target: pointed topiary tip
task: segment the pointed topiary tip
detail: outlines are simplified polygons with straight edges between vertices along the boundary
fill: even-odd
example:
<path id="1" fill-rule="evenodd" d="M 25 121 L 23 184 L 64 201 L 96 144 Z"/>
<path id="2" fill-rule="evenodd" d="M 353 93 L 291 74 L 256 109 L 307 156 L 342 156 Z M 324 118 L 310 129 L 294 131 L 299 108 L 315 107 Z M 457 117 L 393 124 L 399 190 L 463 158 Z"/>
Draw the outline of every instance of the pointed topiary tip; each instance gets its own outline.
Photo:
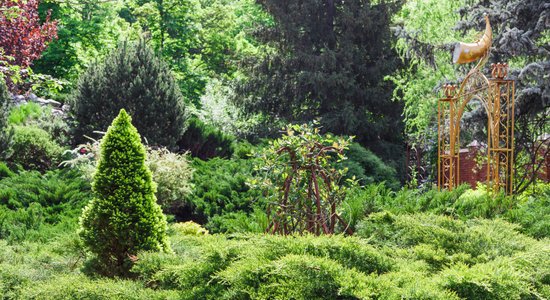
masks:
<path id="1" fill-rule="evenodd" d="M 118 115 L 113 123 L 117 123 L 121 121 L 126 121 L 130 123 L 131 123 L 132 119 L 130 115 L 128 114 L 124 108 L 122 109 L 121 109 Z"/>

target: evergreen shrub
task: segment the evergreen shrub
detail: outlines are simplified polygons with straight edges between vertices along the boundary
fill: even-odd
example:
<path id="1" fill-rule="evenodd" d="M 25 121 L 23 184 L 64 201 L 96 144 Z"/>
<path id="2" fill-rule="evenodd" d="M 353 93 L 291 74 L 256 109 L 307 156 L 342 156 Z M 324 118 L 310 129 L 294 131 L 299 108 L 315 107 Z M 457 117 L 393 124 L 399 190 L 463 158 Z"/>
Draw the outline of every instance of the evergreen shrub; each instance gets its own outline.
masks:
<path id="1" fill-rule="evenodd" d="M 74 230 L 77 218 L 83 206 L 91 197 L 89 184 L 81 178 L 77 172 L 70 171 L 55 170 L 42 174 L 36 171 L 22 171 L 0 180 L 0 237 L 10 242 L 20 242 L 24 240 L 39 240 L 46 239 L 56 234 L 57 229 L 52 227 L 61 226 L 60 230 L 68 228 Z"/>
<path id="2" fill-rule="evenodd" d="M 15 174 L 14 173 L 5 163 L 0 161 L 0 180 L 4 178 L 11 177 Z"/>
<path id="3" fill-rule="evenodd" d="M 81 228 L 80 233 L 85 245 L 97 256 L 94 265 L 96 270 L 107 275 L 127 275 L 132 263 L 132 257 L 142 250 L 159 251 L 170 251 L 166 235 L 167 226 L 166 219 L 160 207 L 156 202 L 155 193 L 156 188 L 152 180 L 151 172 L 146 166 L 145 161 L 146 151 L 140 140 L 140 136 L 137 130 L 131 123 L 131 118 L 123 108 L 113 121 L 101 143 L 101 155 L 92 185 L 93 192 L 97 195 L 84 209 L 80 220 Z"/>
<path id="4" fill-rule="evenodd" d="M 70 139 L 69 136 L 70 130 L 68 125 L 63 116 L 52 113 L 51 107 L 43 107 L 30 101 L 29 103 L 23 104 L 13 108 L 10 113 L 9 118 L 9 123 L 12 125 L 17 125 L 34 126 L 47 131 L 56 142 L 62 145 L 67 145 Z"/>
<path id="5" fill-rule="evenodd" d="M 177 291 L 155 291 L 148 288 L 144 288 L 141 283 L 129 280 L 113 279 L 106 278 L 94 279 L 89 278 L 83 275 L 59 275 L 40 283 L 36 284 L 29 284 L 19 291 L 20 295 L 19 299 L 53 300 L 74 299 L 87 299 L 91 300 L 114 299 L 137 300 L 151 300 L 180 299 Z"/>
<path id="6" fill-rule="evenodd" d="M 375 183 L 385 182 L 387 186 L 393 189 L 398 189 L 400 184 L 397 178 L 397 173 L 395 169 L 390 166 L 385 164 L 377 155 L 357 143 L 351 143 L 345 153 L 347 159 L 339 163 L 339 167 L 344 168 L 344 167 L 349 169 L 346 175 L 347 178 L 355 177 L 359 182 L 359 184 L 364 185 Z"/>
<path id="7" fill-rule="evenodd" d="M 11 150 L 7 160 L 9 162 L 22 165 L 24 169 L 33 170 L 45 171 L 54 167 L 60 162 L 64 151 L 62 147 L 54 141 L 48 132 L 35 126 L 14 126 L 14 129 L 11 144 Z"/>
<path id="8" fill-rule="evenodd" d="M 222 157 L 227 158 L 231 157 L 234 151 L 234 147 L 235 137 L 229 134 L 223 132 L 219 129 L 211 125 L 206 124 L 194 116 L 189 121 L 188 127 L 182 137 L 178 142 L 178 146 L 181 151 L 190 151 L 193 156 L 204 160 L 215 157 Z"/>
<path id="9" fill-rule="evenodd" d="M 109 55 L 104 62 L 94 64 L 82 75 L 71 101 L 71 107 L 76 123 L 74 135 L 78 142 L 85 142 L 82 136 L 89 135 L 96 130 L 104 132 L 123 107 L 134 119 L 134 123 L 138 130 L 150 145 L 174 147 L 184 131 L 186 118 L 184 99 L 168 65 L 161 60 L 146 44 L 144 40 L 136 42 L 124 42 L 119 45 L 118 49 Z"/>
<path id="10" fill-rule="evenodd" d="M 189 222 L 180 222 L 173 224 L 170 228 L 171 230 L 177 234 L 186 235 L 191 235 L 198 236 L 208 234 L 208 230 L 202 227 L 198 224 L 191 221 L 187 221 Z"/>
<path id="11" fill-rule="evenodd" d="M 178 221 L 185 221 L 192 220 L 202 224 L 208 223 L 206 227 L 213 232 L 217 232 L 224 231 L 224 222 L 211 222 L 214 217 L 225 215 L 232 213 L 238 213 L 248 215 L 254 212 L 254 208 L 265 209 L 265 202 L 260 190 L 251 188 L 248 184 L 249 179 L 254 175 L 253 159 L 233 159 L 229 160 L 220 158 L 214 158 L 206 161 L 198 159 L 193 159 L 193 166 L 194 172 L 191 182 L 193 185 L 193 192 L 187 196 L 187 201 L 178 207 L 174 212 Z"/>

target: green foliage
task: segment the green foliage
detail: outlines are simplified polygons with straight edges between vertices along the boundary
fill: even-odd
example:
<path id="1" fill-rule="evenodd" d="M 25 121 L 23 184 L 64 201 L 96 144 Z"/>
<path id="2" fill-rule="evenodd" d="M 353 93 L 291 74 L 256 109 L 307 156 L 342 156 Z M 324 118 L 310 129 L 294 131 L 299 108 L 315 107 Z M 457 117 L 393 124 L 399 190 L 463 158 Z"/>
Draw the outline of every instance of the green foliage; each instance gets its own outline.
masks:
<path id="1" fill-rule="evenodd" d="M 54 141 L 49 133 L 44 130 L 34 126 L 14 126 L 14 133 L 12 137 L 11 154 L 7 159 L 10 163 L 18 164 L 22 165 L 25 169 L 44 171 L 49 169 L 57 165 L 61 161 L 61 157 L 63 153 L 63 148 Z"/>
<path id="2" fill-rule="evenodd" d="M 198 236 L 208 234 L 208 230 L 205 229 L 198 224 L 191 221 L 187 221 L 189 222 L 181 222 L 173 224 L 170 228 L 175 234 L 182 235 L 189 235 Z"/>
<path id="3" fill-rule="evenodd" d="M 268 216 L 270 220 L 268 230 L 273 233 L 289 234 L 306 232 L 332 234 L 337 222 L 347 227 L 337 215 L 337 209 L 347 193 L 347 188 L 343 179 L 348 169 L 338 169 L 337 163 L 345 159 L 344 151 L 351 142 L 351 138 L 334 137 L 330 134 L 322 135 L 319 128 L 305 125 L 288 125 L 284 130 L 283 137 L 270 142 L 270 146 L 257 154 L 260 159 L 255 168 L 266 174 L 266 179 L 255 180 L 255 183 L 264 189 L 269 198 Z"/>
<path id="4" fill-rule="evenodd" d="M 136 126 L 150 145 L 173 147 L 182 135 L 184 129 L 185 113 L 184 100 L 168 65 L 155 55 L 142 38 L 139 42 L 124 42 L 120 44 L 117 50 L 110 54 L 104 62 L 96 64 L 88 69 L 82 76 L 72 98 L 72 112 L 77 123 L 74 134 L 77 141 L 82 141 L 83 135 L 88 135 L 95 130 L 104 131 L 121 109 L 125 109 L 134 117 Z"/>
<path id="5" fill-rule="evenodd" d="M 356 141 L 366 146 L 384 159 L 398 160 L 403 158 L 402 135 L 402 104 L 391 100 L 392 84 L 383 79 L 400 66 L 397 54 L 391 48 L 393 36 L 390 30 L 391 19 L 404 1 L 383 1 L 373 2 L 349 1 L 294 1 L 258 0 L 259 4 L 272 16 L 273 21 L 262 25 L 253 33 L 259 41 L 272 47 L 266 54 L 246 60 L 244 69 L 246 77 L 238 86 L 235 102 L 249 114 L 262 113 L 268 120 L 267 128 L 272 132 L 278 128 L 277 122 L 281 120 L 286 123 L 304 123 L 318 118 L 325 131 L 340 135 L 356 135 Z"/>
<path id="6" fill-rule="evenodd" d="M 534 241 L 517 232 L 519 226 L 499 220 L 492 220 L 474 219 L 466 221 L 455 220 L 451 217 L 428 214 L 396 215 L 384 212 L 371 215 L 358 225 L 358 235 L 367 238 L 375 244 L 403 248 L 423 246 L 429 246 L 433 250 L 442 250 L 442 258 L 427 261 L 434 269 L 440 269 L 453 263 L 460 262 L 467 264 L 483 263 L 501 256 L 508 256 L 526 250 Z M 428 248 L 421 248 L 425 252 Z"/>
<path id="7" fill-rule="evenodd" d="M 178 293 L 174 291 L 160 292 L 145 288 L 141 283 L 128 280 L 112 279 L 91 279 L 82 275 L 76 275 L 74 276 L 58 276 L 37 285 L 29 285 L 21 291 L 20 299 L 60 300 L 65 299 L 88 299 L 92 300 L 111 299 L 137 300 L 156 299 L 178 299 Z"/>
<path id="8" fill-rule="evenodd" d="M 9 113 L 9 123 L 13 125 L 20 125 L 29 119 L 33 118 L 37 118 L 41 116 L 43 112 L 42 108 L 39 104 L 32 102 L 20 105 L 12 109 Z"/>
<path id="9" fill-rule="evenodd" d="M 232 156 L 234 150 L 233 147 L 235 140 L 234 136 L 223 132 L 219 129 L 211 125 L 206 124 L 197 118 L 196 117 L 189 119 L 189 124 L 184 134 L 178 142 L 178 147 L 184 151 L 190 151 L 193 156 L 204 160 L 215 157 L 223 157 L 227 158 Z"/>
<path id="10" fill-rule="evenodd" d="M 126 7 L 123 12 L 125 19 L 143 29 L 151 38 L 152 44 L 157 52 L 169 63 L 176 75 L 180 87 L 186 99 L 200 108 L 200 97 L 204 94 L 206 86 L 212 79 L 221 78 L 231 78 L 241 75 L 238 65 L 239 61 L 258 54 L 262 47 L 249 34 L 257 24 L 269 17 L 253 0 L 239 0 L 235 1 L 219 0 L 196 0 L 183 2 L 176 0 L 135 0 L 126 2 Z"/>
<path id="11" fill-rule="evenodd" d="M 114 119 L 101 143 L 101 157 L 98 164 L 98 169 L 94 176 L 93 191 L 97 195 L 84 209 L 80 220 L 81 226 L 80 234 L 85 244 L 97 257 L 97 268 L 103 273 L 109 275 L 126 275 L 131 265 L 131 256 L 142 250 L 161 251 L 170 251 L 166 235 L 166 219 L 160 207 L 156 204 L 155 189 L 151 174 L 145 163 L 145 147 L 141 144 L 139 133 L 131 123 L 131 118 L 125 110 L 121 110 L 119 116 Z"/>
<path id="12" fill-rule="evenodd" d="M 387 165 L 377 156 L 371 151 L 356 143 L 352 143 L 345 152 L 347 159 L 343 161 L 339 164 L 341 168 L 347 168 L 348 170 L 345 178 L 352 178 L 354 175 L 356 180 L 357 178 L 359 184 L 364 185 L 375 183 L 385 182 L 386 185 L 394 189 L 398 189 L 400 186 L 395 169 Z"/>
<path id="13" fill-rule="evenodd" d="M 397 71 L 387 78 L 397 86 L 394 92 L 394 98 L 401 100 L 405 103 L 404 115 L 406 124 L 405 129 L 409 137 L 416 141 L 422 140 L 428 142 L 436 136 L 432 126 L 436 120 L 437 113 L 436 108 L 437 94 L 432 91 L 441 81 L 457 78 L 451 63 L 450 52 L 442 46 L 446 43 L 452 43 L 463 40 L 460 32 L 452 29 L 460 20 L 460 15 L 455 12 L 463 5 L 465 1 L 446 1 L 430 0 L 428 1 L 408 1 L 394 18 L 396 23 L 401 24 L 405 31 L 394 46 L 402 58 L 410 67 Z M 413 46 L 424 47 L 420 52 Z M 431 68 L 437 65 L 437 73 Z"/>
<path id="14" fill-rule="evenodd" d="M 17 174 L 11 173 L 11 176 L 0 179 L 0 238 L 13 242 L 25 240 L 43 240 L 56 233 L 47 231 L 48 224 L 62 227 L 76 228 L 76 219 L 85 203 L 91 198 L 90 185 L 80 178 L 78 173 L 55 170 L 44 174 L 34 171 L 23 171 Z"/>
<path id="15" fill-rule="evenodd" d="M 48 132 L 53 137 L 51 138 L 61 145 L 66 145 L 69 141 L 69 128 L 66 122 L 62 116 L 53 114 L 50 107 L 43 108 L 37 103 L 30 102 L 19 106 L 12 109 L 9 116 L 9 124 L 16 125 L 35 126 Z"/>
<path id="16" fill-rule="evenodd" d="M 137 279 L 129 280 L 84 277 L 80 272 L 85 256 L 80 239 L 73 233 L 77 222 L 72 218 L 72 225 L 52 235 L 47 227 L 39 225 L 40 239 L 29 238 L 38 232 L 33 229 L 27 231 L 24 240 L 11 240 L 11 244 L 0 238 L 0 294 L 9 299 L 63 299 L 72 297 L 92 299 L 285 299 L 424 299 L 544 299 L 550 296 L 548 283 L 550 250 L 547 237 L 537 241 L 518 232 L 519 226 L 500 220 L 472 219 L 464 221 L 430 213 L 394 214 L 382 212 L 373 214 L 361 222 L 357 236 L 347 237 L 341 235 L 321 236 L 277 236 L 261 234 L 233 235 L 205 235 L 203 228 L 193 223 L 181 223 L 170 226 L 169 237 L 174 252 L 139 252 L 131 272 Z M 23 220 L 33 227 L 32 219 L 44 220 L 44 215 L 38 214 L 28 218 L 12 219 L 16 221 Z M 38 205 L 32 204 L 27 210 L 39 213 Z M 456 201 L 463 193 L 453 196 Z"/>
<path id="17" fill-rule="evenodd" d="M 4 178 L 11 177 L 15 175 L 15 174 L 5 163 L 0 161 L 0 180 Z"/>
<path id="18" fill-rule="evenodd" d="M 373 244 L 387 246 L 392 257 L 401 256 L 400 259 L 415 260 L 415 264 L 424 263 L 416 266 L 409 262 L 397 267 L 408 273 L 417 269 L 416 276 L 420 282 L 425 281 L 421 278 L 431 276 L 434 288 L 448 290 L 465 299 L 480 299 L 531 298 L 536 299 L 537 295 L 548 293 L 545 286 L 544 276 L 549 276 L 550 268 L 536 265 L 541 261 L 548 258 L 549 252 L 547 241 L 538 242 L 517 232 L 518 226 L 499 220 L 472 219 L 465 222 L 448 217 L 429 214 L 395 215 L 388 213 L 378 213 L 370 216 L 359 226 L 358 234 L 367 237 Z"/>
<path id="19" fill-rule="evenodd" d="M 8 123 L 7 123 L 11 105 L 12 100 L 8 92 L 8 90 L 3 78 L 0 78 L 0 130 L 4 130 Z"/>
<path id="20" fill-rule="evenodd" d="M 160 289 L 176 289 L 182 291 L 183 299 L 210 298 L 233 299 L 287 299 L 284 293 L 291 292 L 299 299 L 326 299 L 326 295 L 362 295 L 358 298 L 366 298 L 365 284 L 361 281 L 366 277 L 365 273 L 382 273 L 388 271 L 391 263 L 386 256 L 378 254 L 376 249 L 359 239 L 339 236 L 314 237 L 309 235 L 290 238 L 275 236 L 256 235 L 238 236 L 231 239 L 216 235 L 199 237 L 177 236 L 174 244 L 177 255 L 170 255 L 151 253 L 143 253 L 133 269 L 143 280 Z"/>
<path id="21" fill-rule="evenodd" d="M 388 188 L 383 184 L 379 184 L 353 189 L 349 192 L 342 206 L 344 219 L 349 220 L 351 225 L 356 224 L 362 216 L 377 212 L 387 211 L 395 214 L 427 212 L 439 215 L 449 215 L 462 220 L 466 220 L 474 218 L 503 218 L 511 222 L 522 225 L 518 230 L 533 237 L 540 238 L 549 237 L 548 226 L 550 220 L 548 213 L 548 205 L 550 189 L 548 184 L 541 184 L 537 190 L 513 197 L 502 194 L 495 195 L 488 193 L 483 185 L 478 186 L 478 190 L 471 190 L 468 185 L 462 185 L 452 191 L 443 191 L 439 192 L 435 189 L 426 191 L 404 188 L 396 192 Z"/>
<path id="22" fill-rule="evenodd" d="M 50 12 L 52 19 L 58 22 L 57 38 L 49 43 L 41 58 L 34 62 L 33 69 L 39 73 L 48 74 L 55 77 L 69 80 L 74 83 L 82 71 L 89 67 L 94 60 L 103 58 L 115 48 L 119 39 L 137 35 L 131 28 L 131 24 L 122 19 L 119 13 L 123 5 L 122 1 L 117 0 L 103 3 L 94 1 L 62 2 L 52 1 L 41 1 L 39 7 L 40 17 L 44 17 Z"/>
<path id="23" fill-rule="evenodd" d="M 207 228 L 214 232 L 225 231 L 226 226 L 220 223 L 219 219 L 215 222 L 211 222 L 212 218 L 217 215 L 225 215 L 239 212 L 246 215 L 252 213 L 254 207 L 263 207 L 264 203 L 261 191 L 250 187 L 247 182 L 253 175 L 253 160 L 249 159 L 235 159 L 229 160 L 218 158 L 214 158 L 207 161 L 196 159 L 193 162 L 194 171 L 192 180 L 193 188 L 193 193 L 190 194 L 186 202 L 188 206 L 180 207 L 179 210 L 174 211 L 177 219 L 188 220 L 190 219 L 205 223 L 208 222 Z"/>
<path id="24" fill-rule="evenodd" d="M 260 267 L 255 267 L 251 264 L 247 265 L 248 269 L 240 270 L 241 274 L 234 274 L 233 268 L 220 273 L 220 277 L 233 287 L 228 294 L 234 297 L 248 297 L 255 299 L 349 299 L 359 299 L 368 297 L 370 291 L 366 287 L 366 276 L 353 269 L 347 269 L 337 262 L 327 258 L 301 254 L 302 255 L 290 254 L 269 263 L 265 264 Z M 255 286 L 250 284 L 250 277 L 260 279 L 261 284 Z"/>
<path id="25" fill-rule="evenodd" d="M 209 219 L 207 226 L 219 232 L 230 233 L 264 233 L 269 225 L 269 221 L 265 211 L 264 205 L 258 205 L 250 204 L 254 207 L 252 212 L 242 212 L 244 211 L 231 212 L 215 215 Z"/>
<path id="26" fill-rule="evenodd" d="M 191 192 L 192 187 L 190 182 L 193 172 L 189 161 L 186 154 L 176 154 L 171 152 L 164 148 L 156 150 L 152 149 L 148 149 L 146 164 L 151 171 L 153 180 L 157 185 L 156 197 L 158 204 L 166 210 L 170 208 L 175 202 L 184 202 Z"/>
<path id="27" fill-rule="evenodd" d="M 505 218 L 510 221 L 521 225 L 522 227 L 521 231 L 536 238 L 541 238 L 550 237 L 550 183 L 533 185 L 533 189 L 530 189 L 516 199 L 512 199 L 513 203 L 509 210 L 504 213 Z"/>

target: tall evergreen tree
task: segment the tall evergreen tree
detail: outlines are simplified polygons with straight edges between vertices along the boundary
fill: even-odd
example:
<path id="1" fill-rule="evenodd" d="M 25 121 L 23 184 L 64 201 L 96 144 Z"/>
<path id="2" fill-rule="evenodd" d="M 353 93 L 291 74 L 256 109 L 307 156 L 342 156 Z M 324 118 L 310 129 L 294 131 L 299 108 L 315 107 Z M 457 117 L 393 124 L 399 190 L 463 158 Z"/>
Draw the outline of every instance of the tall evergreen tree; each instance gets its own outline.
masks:
<path id="1" fill-rule="evenodd" d="M 80 234 L 85 244 L 97 257 L 98 268 L 106 275 L 128 275 L 132 262 L 131 258 L 140 251 L 170 251 L 166 235 L 167 223 L 160 207 L 156 202 L 155 189 L 150 170 L 145 165 L 145 148 L 141 143 L 139 133 L 131 123 L 131 117 L 122 109 L 109 128 L 101 143 L 101 156 L 94 179 L 92 188 L 96 196 L 85 208 L 80 220 L 81 226 Z"/>
<path id="2" fill-rule="evenodd" d="M 392 35 L 390 31 L 391 16 L 400 6 L 399 1 L 379 1 L 375 4 L 364 0 L 343 1 L 325 0 L 257 0 L 273 17 L 276 24 L 260 28 L 257 35 L 259 40 L 273 46 L 275 51 L 248 65 L 250 74 L 249 79 L 238 87 L 237 103 L 243 104 L 248 113 L 262 113 L 271 121 L 304 122 L 319 118 L 325 130 L 338 134 L 356 135 L 358 141 L 386 158 L 393 156 L 401 150 L 402 132 L 402 104 L 391 101 L 392 85 L 383 78 L 399 67 L 399 61 L 391 47 Z"/>
<path id="3" fill-rule="evenodd" d="M 86 73 L 82 76 L 72 100 L 72 112 L 77 123 L 75 134 L 77 141 L 82 140 L 82 136 L 90 133 L 95 130 L 105 130 L 116 115 L 123 107 L 134 118 L 136 127 L 150 144 L 173 147 L 182 134 L 184 129 L 185 113 L 184 100 L 169 67 L 147 46 L 143 39 L 138 42 L 124 42 L 103 62 L 90 67 Z"/>

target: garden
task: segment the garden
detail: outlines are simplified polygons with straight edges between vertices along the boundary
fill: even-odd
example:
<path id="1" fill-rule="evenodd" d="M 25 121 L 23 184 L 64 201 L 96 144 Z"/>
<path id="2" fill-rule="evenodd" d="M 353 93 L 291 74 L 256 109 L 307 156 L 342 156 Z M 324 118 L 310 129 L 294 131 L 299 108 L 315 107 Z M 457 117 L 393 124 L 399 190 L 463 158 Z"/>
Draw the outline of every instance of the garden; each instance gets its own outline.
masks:
<path id="1" fill-rule="evenodd" d="M 550 299 L 550 19 L 550 6 L 545 1 L 477 0 L 322 1 L 314 0 L 0 0 L 0 299 L 512 299 Z M 466 98 L 456 122 L 441 108 L 468 94 L 468 79 L 491 73 L 488 86 L 471 85 L 479 97 Z M 506 99 L 505 113 L 485 99 Z M 503 82 L 513 87 L 504 93 Z"/>

